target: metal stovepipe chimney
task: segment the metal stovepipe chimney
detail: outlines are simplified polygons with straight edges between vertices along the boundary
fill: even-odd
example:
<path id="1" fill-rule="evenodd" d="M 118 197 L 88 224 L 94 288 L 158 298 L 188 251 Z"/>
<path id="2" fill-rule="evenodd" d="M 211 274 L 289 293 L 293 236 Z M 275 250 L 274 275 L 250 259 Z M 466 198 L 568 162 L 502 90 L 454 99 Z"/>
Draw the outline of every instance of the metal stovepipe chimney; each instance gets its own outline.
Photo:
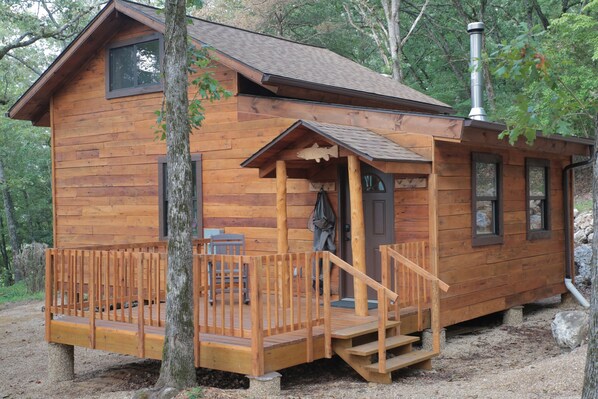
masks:
<path id="1" fill-rule="evenodd" d="M 469 118 L 476 120 L 486 121 L 486 113 L 483 107 L 483 89 L 484 85 L 482 63 L 482 39 L 484 28 L 483 22 L 476 22 L 468 24 L 467 30 L 470 36 L 470 58 L 471 80 L 471 110 L 469 114 Z"/>

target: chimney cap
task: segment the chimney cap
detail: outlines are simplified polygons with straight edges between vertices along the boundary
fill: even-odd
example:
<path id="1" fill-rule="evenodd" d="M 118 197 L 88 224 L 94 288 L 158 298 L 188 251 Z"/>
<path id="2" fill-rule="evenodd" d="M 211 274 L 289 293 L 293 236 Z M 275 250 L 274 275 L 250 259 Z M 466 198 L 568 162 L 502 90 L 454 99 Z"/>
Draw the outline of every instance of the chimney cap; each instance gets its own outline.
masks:
<path id="1" fill-rule="evenodd" d="M 472 22 L 474 23 L 469 23 L 467 27 L 467 32 L 470 34 L 476 33 L 480 33 L 484 31 L 484 23 L 482 22 Z"/>

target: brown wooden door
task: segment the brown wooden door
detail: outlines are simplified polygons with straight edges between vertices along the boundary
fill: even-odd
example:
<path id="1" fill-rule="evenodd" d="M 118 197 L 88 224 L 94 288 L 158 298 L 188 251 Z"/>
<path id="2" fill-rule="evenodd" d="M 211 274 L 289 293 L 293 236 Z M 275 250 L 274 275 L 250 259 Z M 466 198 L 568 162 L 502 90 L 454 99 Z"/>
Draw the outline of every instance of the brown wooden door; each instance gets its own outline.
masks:
<path id="1" fill-rule="evenodd" d="M 393 243 L 394 239 L 394 229 L 393 176 L 382 172 L 366 164 L 362 164 L 361 172 L 362 178 L 364 217 L 366 238 L 366 270 L 368 275 L 377 281 L 381 281 L 381 259 L 379 245 Z M 350 200 L 346 174 L 340 178 L 344 193 L 344 200 L 340 202 L 343 207 L 341 214 L 341 238 L 343 245 L 343 257 L 347 262 L 352 264 L 352 257 L 350 235 Z M 354 297 L 353 278 L 343 272 L 341 288 L 343 297 L 348 298 Z M 368 294 L 369 299 L 375 299 L 376 293 L 369 289 Z"/>

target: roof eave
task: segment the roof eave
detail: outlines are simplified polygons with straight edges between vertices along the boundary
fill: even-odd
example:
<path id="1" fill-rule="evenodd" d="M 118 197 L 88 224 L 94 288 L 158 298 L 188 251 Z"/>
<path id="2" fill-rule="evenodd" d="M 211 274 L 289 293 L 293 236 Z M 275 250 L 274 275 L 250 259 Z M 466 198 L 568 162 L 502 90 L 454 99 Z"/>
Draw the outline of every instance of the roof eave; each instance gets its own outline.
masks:
<path id="1" fill-rule="evenodd" d="M 464 119 L 464 128 L 470 127 L 471 128 L 488 130 L 492 131 L 501 132 L 507 130 L 507 125 L 502 123 L 485 121 L 474 120 L 470 119 Z M 536 133 L 538 138 L 539 137 L 551 140 L 556 140 L 591 146 L 594 145 L 594 141 L 595 140 L 581 137 L 569 136 L 564 136 L 556 134 L 551 135 L 547 135 L 542 132 L 538 130 Z"/>
<path id="2" fill-rule="evenodd" d="M 265 73 L 262 79 L 262 84 L 277 86 L 283 85 L 314 90 L 318 90 L 335 94 L 360 97 L 365 99 L 378 101 L 395 105 L 399 105 L 411 107 L 417 109 L 434 112 L 442 114 L 450 114 L 454 113 L 454 109 L 449 106 L 443 106 L 434 104 L 415 101 L 396 97 L 392 97 L 345 88 L 321 84 Z"/>
<path id="3" fill-rule="evenodd" d="M 27 104 L 56 72 L 62 65 L 72 49 L 81 45 L 88 33 L 91 34 L 90 29 L 94 24 L 101 23 L 116 9 L 115 0 L 109 0 L 104 7 L 69 44 L 53 62 L 23 94 L 19 98 L 10 108 L 6 114 L 10 119 L 30 120 L 34 122 L 38 119 L 40 112 L 33 112 L 25 113 L 24 109 Z"/>

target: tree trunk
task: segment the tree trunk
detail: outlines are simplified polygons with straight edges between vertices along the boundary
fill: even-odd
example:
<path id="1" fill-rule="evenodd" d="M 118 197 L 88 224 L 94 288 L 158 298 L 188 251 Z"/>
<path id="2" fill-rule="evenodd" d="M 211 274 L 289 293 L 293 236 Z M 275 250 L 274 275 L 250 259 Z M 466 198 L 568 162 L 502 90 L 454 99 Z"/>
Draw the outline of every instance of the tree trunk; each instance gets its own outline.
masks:
<path id="1" fill-rule="evenodd" d="M 196 385 L 196 373 L 194 363 L 194 345 L 192 266 L 192 178 L 189 140 L 190 124 L 188 117 L 187 32 L 185 9 L 186 0 L 168 0 L 165 4 L 165 38 L 164 81 L 168 182 L 168 261 L 165 335 L 162 364 L 156 388 L 163 390 L 169 388 L 182 389 Z"/>
<path id="2" fill-rule="evenodd" d="M 392 78 L 402 83 L 402 72 L 401 63 L 400 44 L 401 40 L 399 22 L 399 6 L 396 0 L 383 0 L 382 2 L 387 24 L 388 40 L 392 71 Z"/>
<path id="3" fill-rule="evenodd" d="M 593 255 L 591 273 L 591 288 L 592 290 L 591 299 L 589 336 L 585 370 L 584 385 L 582 395 L 582 399 L 598 399 L 598 264 L 598 235 L 594 235 L 592 246 Z M 598 229 L 598 159 L 595 158 L 593 168 L 593 200 L 594 230 Z M 594 116 L 595 134 L 595 138 L 594 149 L 598 148 L 598 115 Z"/>
<path id="4" fill-rule="evenodd" d="M 14 207 L 8 184 L 5 178 L 4 168 L 2 160 L 0 158 L 0 189 L 2 193 L 5 213 L 9 240 L 11 247 L 13 260 L 18 253 L 20 246 L 15 215 Z M 15 281 L 17 282 L 21 280 L 21 276 L 19 271 L 15 269 Z"/>
<path id="5" fill-rule="evenodd" d="M 3 274 L 5 279 L 3 282 L 5 286 L 9 286 L 15 283 L 14 281 L 11 269 L 11 265 L 6 246 L 6 242 L 4 232 L 4 223 L 2 217 L 0 213 L 0 254 L 2 258 L 4 266 L 4 271 L 2 272 L 2 269 L 0 269 L 0 273 L 4 273 Z"/>

